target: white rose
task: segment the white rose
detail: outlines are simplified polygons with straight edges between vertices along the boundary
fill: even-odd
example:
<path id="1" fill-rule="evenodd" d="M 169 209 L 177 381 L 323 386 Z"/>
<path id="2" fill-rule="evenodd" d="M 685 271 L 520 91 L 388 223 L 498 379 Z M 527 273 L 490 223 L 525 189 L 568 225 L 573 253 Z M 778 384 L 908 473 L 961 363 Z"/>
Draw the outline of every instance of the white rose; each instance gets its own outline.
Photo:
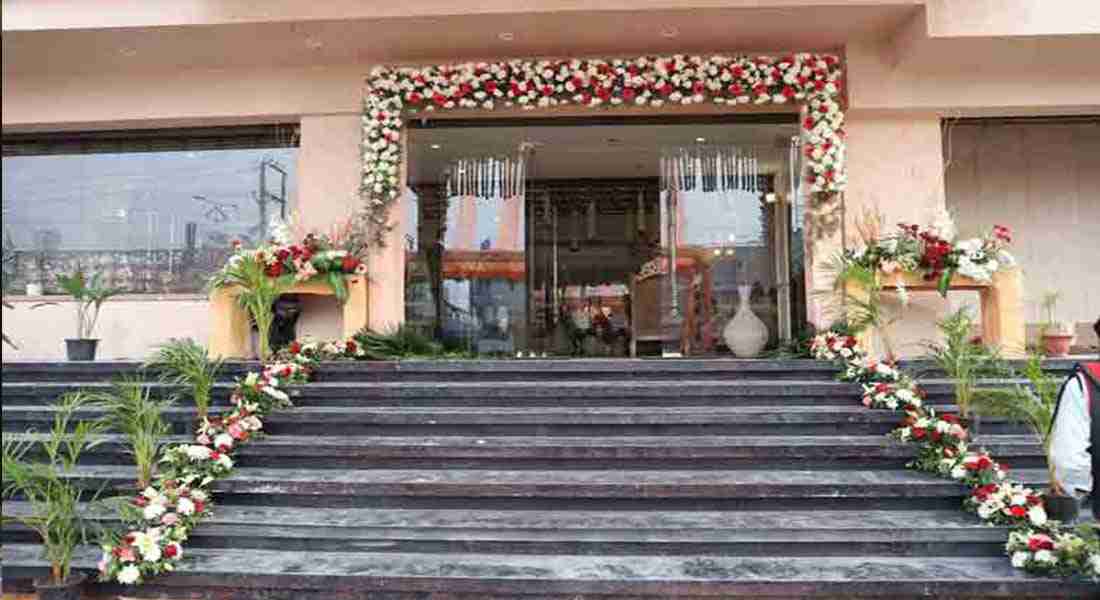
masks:
<path id="1" fill-rule="evenodd" d="M 1034 559 L 1038 562 L 1053 564 L 1058 562 L 1057 558 L 1051 551 L 1043 549 L 1045 550 L 1040 550 L 1035 553 Z"/>
<path id="2" fill-rule="evenodd" d="M 1100 575 L 1100 553 L 1096 553 L 1098 554 L 1093 554 L 1089 557 L 1088 562 L 1094 574 Z"/>
<path id="3" fill-rule="evenodd" d="M 205 460 L 210 457 L 210 450 L 208 447 L 199 445 L 187 445 L 184 450 L 187 455 L 192 461 Z"/>
<path id="4" fill-rule="evenodd" d="M 994 512 L 991 507 L 985 504 L 983 504 L 978 506 L 977 512 L 978 516 L 984 520 L 987 520 L 991 515 Z"/>
<path id="5" fill-rule="evenodd" d="M 223 433 L 218 435 L 214 438 L 213 443 L 216 448 L 223 448 L 221 447 L 231 448 L 234 442 L 233 437 L 227 434 Z"/>
<path id="6" fill-rule="evenodd" d="M 192 499 L 198 501 L 203 502 L 207 500 L 208 498 L 207 494 L 203 491 L 199 490 L 193 490 L 190 495 Z"/>
<path id="7" fill-rule="evenodd" d="M 1011 563 L 1013 567 L 1018 568 L 1022 568 L 1025 566 L 1028 559 L 1028 552 L 1018 551 L 1011 554 Z"/>
<path id="8" fill-rule="evenodd" d="M 1032 506 L 1028 511 L 1028 518 L 1033 525 L 1041 527 L 1046 524 L 1048 518 L 1044 508 L 1041 506 Z"/>
<path id="9" fill-rule="evenodd" d="M 134 565 L 127 565 L 119 571 L 116 578 L 119 583 L 128 585 L 137 583 L 140 579 L 141 575 L 140 570 Z"/>
<path id="10" fill-rule="evenodd" d="M 954 479 L 963 479 L 966 477 L 967 471 L 964 466 L 960 465 L 956 465 L 951 471 L 951 477 Z"/>
<path id="11" fill-rule="evenodd" d="M 220 454 L 217 463 L 221 466 L 227 469 L 232 469 L 233 465 L 232 459 L 226 454 Z"/>
<path id="12" fill-rule="evenodd" d="M 160 503 L 150 503 L 143 508 L 143 515 L 146 520 L 153 520 L 158 518 L 165 513 L 165 506 Z"/>
<path id="13" fill-rule="evenodd" d="M 180 498 L 177 503 L 176 509 L 180 514 L 187 515 L 192 515 L 195 511 L 195 506 L 191 499 L 185 498 Z"/>

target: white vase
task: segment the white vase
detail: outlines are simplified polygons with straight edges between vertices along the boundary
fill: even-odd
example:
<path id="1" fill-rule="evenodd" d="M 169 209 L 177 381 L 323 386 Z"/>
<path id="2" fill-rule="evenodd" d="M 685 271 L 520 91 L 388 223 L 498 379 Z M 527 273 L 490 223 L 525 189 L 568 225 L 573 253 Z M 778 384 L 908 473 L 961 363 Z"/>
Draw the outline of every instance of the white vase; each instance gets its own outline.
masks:
<path id="1" fill-rule="evenodd" d="M 723 331 L 723 337 L 727 345 L 734 355 L 740 358 L 748 358 L 758 356 L 766 345 L 768 338 L 768 330 L 765 324 L 752 312 L 750 305 L 750 285 L 740 285 L 738 289 L 740 300 L 740 306 L 736 314 L 726 325 Z"/>

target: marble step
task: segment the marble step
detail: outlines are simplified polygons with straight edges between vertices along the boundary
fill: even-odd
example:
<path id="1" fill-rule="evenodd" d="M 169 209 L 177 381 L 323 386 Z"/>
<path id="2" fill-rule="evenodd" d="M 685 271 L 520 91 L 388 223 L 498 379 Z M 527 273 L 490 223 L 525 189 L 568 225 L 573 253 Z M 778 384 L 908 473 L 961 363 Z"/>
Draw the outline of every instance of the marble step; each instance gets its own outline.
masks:
<path id="1" fill-rule="evenodd" d="M 337 509 L 221 506 L 192 534 L 188 547 L 296 549 L 307 551 L 355 550 L 385 552 L 470 552 L 600 554 L 689 554 L 739 556 L 857 556 L 861 555 L 920 556 L 1001 556 L 1008 529 L 983 525 L 979 520 L 958 510 L 857 511 L 537 511 Z M 4 530 L 3 543 L 33 543 L 35 534 L 18 524 L 8 524 Z M 3 509 L 6 515 L 22 515 L 29 510 L 24 502 L 8 502 Z"/>
<path id="2" fill-rule="evenodd" d="M 825 469 L 902 468 L 913 456 L 913 447 L 882 436 L 620 436 L 602 437 L 552 436 L 313 436 L 281 435 L 259 438 L 240 448 L 235 455 L 240 466 L 330 469 L 358 468 L 581 469 L 593 468 L 710 470 L 731 469 Z M 1016 467 L 1041 468 L 1045 465 L 1041 448 L 1033 435 L 987 435 L 980 437 L 980 444 L 1001 460 Z M 99 465 L 131 465 L 124 438 L 116 434 L 97 436 L 99 444 L 85 453 L 80 464 Z M 45 439 L 45 434 L 9 433 L 11 439 Z M 188 442 L 190 436 L 170 436 L 168 443 Z"/>
<path id="3" fill-rule="evenodd" d="M 468 436 L 579 436 L 676 435 L 883 435 L 894 429 L 901 418 L 895 411 L 869 410 L 853 400 L 848 405 L 746 406 L 656 406 L 520 407 L 487 406 L 475 407 L 368 406 L 363 407 L 301 406 L 271 414 L 265 421 L 265 430 L 274 437 L 289 435 L 344 436 L 419 436 L 442 435 Z M 48 428 L 53 415 L 53 407 L 33 405 L 4 405 L 3 409 L 3 430 L 13 432 Z M 982 420 L 982 432 L 986 434 L 1025 433 L 1023 426 L 996 417 Z M 191 413 L 183 407 L 172 407 L 164 413 L 176 433 L 184 433 L 190 427 Z M 89 408 L 78 413 L 78 418 L 95 418 L 103 413 L 99 409 Z"/>
<path id="4" fill-rule="evenodd" d="M 1095 593 L 1095 584 L 1028 577 L 1012 567 L 1004 557 L 793 557 L 544 555 L 387 553 L 334 551 L 305 554 L 294 550 L 190 549 L 179 569 L 144 586 L 126 588 L 96 587 L 99 593 L 124 593 L 129 597 L 179 597 L 204 594 L 209 589 L 233 590 L 233 598 L 309 597 L 378 598 L 380 593 L 440 597 L 523 598 L 527 593 L 540 598 L 633 597 L 859 597 L 888 595 L 893 598 L 974 596 L 984 598 L 1058 597 L 1083 599 Z M 11 544 L 4 546 L 5 590 L 15 590 L 46 568 L 36 546 Z M 98 548 L 84 547 L 74 557 L 77 568 L 92 569 L 98 559 Z"/>

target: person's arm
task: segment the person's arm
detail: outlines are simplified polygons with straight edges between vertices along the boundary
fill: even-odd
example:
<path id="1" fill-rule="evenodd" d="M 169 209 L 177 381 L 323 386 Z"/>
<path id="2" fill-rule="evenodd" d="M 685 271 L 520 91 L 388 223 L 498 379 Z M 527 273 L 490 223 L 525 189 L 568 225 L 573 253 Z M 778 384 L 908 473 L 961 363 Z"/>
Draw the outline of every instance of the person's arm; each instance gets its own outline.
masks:
<path id="1" fill-rule="evenodd" d="M 1079 375 L 1064 388 L 1053 428 L 1051 446 L 1051 458 L 1054 464 L 1055 476 L 1058 482 L 1069 495 L 1079 490 L 1087 491 L 1092 489 L 1091 472 L 1091 456 L 1088 451 L 1090 436 L 1090 423 L 1084 384 Z"/>

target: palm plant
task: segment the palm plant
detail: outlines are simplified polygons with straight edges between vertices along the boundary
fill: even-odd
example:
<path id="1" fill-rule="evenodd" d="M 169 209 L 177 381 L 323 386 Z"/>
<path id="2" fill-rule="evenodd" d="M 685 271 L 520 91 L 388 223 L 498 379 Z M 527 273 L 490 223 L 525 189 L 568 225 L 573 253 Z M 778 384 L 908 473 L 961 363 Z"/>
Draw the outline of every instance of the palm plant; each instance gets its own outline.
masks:
<path id="1" fill-rule="evenodd" d="M 57 279 L 59 286 L 76 301 L 77 309 L 77 339 L 91 339 L 97 322 L 102 304 L 112 297 L 123 293 L 123 289 L 110 287 L 102 284 L 100 274 L 97 273 L 88 278 L 83 271 L 78 271 L 71 275 L 59 275 Z"/>
<path id="2" fill-rule="evenodd" d="M 825 268 L 833 273 L 834 291 L 820 291 L 814 293 L 831 295 L 844 292 L 850 283 L 863 290 L 863 294 L 850 294 L 846 297 L 844 305 L 840 307 L 842 314 L 832 315 L 846 320 L 848 331 L 854 335 L 869 330 L 877 333 L 882 342 L 887 357 L 895 357 L 891 328 L 902 316 L 901 311 L 894 311 L 887 308 L 884 303 L 883 293 L 884 289 L 876 269 L 848 259 L 843 256 L 836 256 Z"/>
<path id="3" fill-rule="evenodd" d="M 51 581 L 55 584 L 65 584 L 69 578 L 75 548 L 88 540 L 92 523 L 84 518 L 89 505 L 81 505 L 85 490 L 75 485 L 68 476 L 76 465 L 82 452 L 101 442 L 92 438 L 103 429 L 101 423 L 74 420 L 75 413 L 88 404 L 89 398 L 80 392 L 63 396 L 55 406 L 53 427 L 44 440 L 32 436 L 5 436 L 2 445 L 2 495 L 6 507 L 13 505 L 7 501 L 20 497 L 29 504 L 29 511 L 4 516 L 5 520 L 18 521 L 34 531 L 42 540 L 44 555 L 51 565 Z M 35 459 L 39 447 L 46 460 Z M 93 506 L 97 493 L 91 498 Z"/>
<path id="4" fill-rule="evenodd" d="M 187 339 L 174 339 L 160 346 L 152 358 L 146 363 L 146 367 L 160 374 L 162 380 L 169 383 L 190 386 L 200 420 L 207 416 L 213 386 L 223 365 L 224 359 L 211 357 L 207 349 L 188 337 Z"/>
<path id="5" fill-rule="evenodd" d="M 992 394 L 996 395 L 998 391 L 987 388 L 979 388 L 978 383 L 980 376 L 1004 376 L 1008 374 L 1008 370 L 997 351 L 986 347 L 974 340 L 975 322 L 968 308 L 964 307 L 937 321 L 937 326 L 943 337 L 943 341 L 927 343 L 926 348 L 931 359 L 953 382 L 955 395 L 955 402 L 961 417 L 970 418 L 975 401 L 982 401 Z"/>
<path id="6" fill-rule="evenodd" d="M 211 278 L 211 286 L 215 288 L 235 288 L 238 304 L 249 313 L 257 326 L 258 334 L 258 353 L 261 361 L 266 361 L 271 353 L 270 344 L 270 333 L 274 317 L 273 303 L 293 286 L 294 280 L 293 275 L 281 275 L 273 277 L 268 274 L 267 267 L 260 252 L 237 255 L 220 271 Z"/>
<path id="7" fill-rule="evenodd" d="M 973 407 L 978 413 L 1002 417 L 1026 425 L 1039 439 L 1047 460 L 1050 489 L 1059 495 L 1065 494 L 1055 476 L 1054 464 L 1051 458 L 1052 428 L 1056 411 L 1061 380 L 1044 372 L 1042 368 L 1042 357 L 1036 353 L 1029 356 L 1022 374 L 1027 379 L 1028 385 L 1017 384 L 1011 388 L 996 390 L 990 390 L 976 398 Z"/>
<path id="8" fill-rule="evenodd" d="M 442 346 L 413 327 L 406 324 L 401 324 L 386 332 L 376 332 L 369 329 L 364 329 L 356 333 L 354 337 L 355 341 L 361 345 L 367 357 L 374 360 L 389 360 L 416 357 L 435 357 L 444 354 Z"/>
<path id="9" fill-rule="evenodd" d="M 105 409 L 106 413 L 102 419 L 102 424 L 119 432 L 125 437 L 137 468 L 137 487 L 142 490 L 152 482 L 159 450 L 170 430 L 162 415 L 163 411 L 172 404 L 172 399 L 156 400 L 152 398 L 149 386 L 137 378 L 123 378 L 114 383 L 110 391 L 96 394 L 92 397 Z"/>

